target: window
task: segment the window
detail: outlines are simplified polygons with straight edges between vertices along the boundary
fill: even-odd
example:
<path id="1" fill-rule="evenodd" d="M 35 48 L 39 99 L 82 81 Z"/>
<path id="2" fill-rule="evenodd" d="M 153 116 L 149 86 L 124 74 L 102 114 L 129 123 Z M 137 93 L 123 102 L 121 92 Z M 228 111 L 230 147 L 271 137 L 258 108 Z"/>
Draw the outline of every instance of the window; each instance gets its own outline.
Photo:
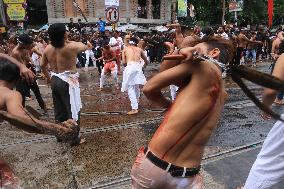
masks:
<path id="1" fill-rule="evenodd" d="M 152 0 L 152 14 L 154 19 L 160 19 L 161 10 L 160 5 L 161 7 L 161 0 Z"/>
<path id="2" fill-rule="evenodd" d="M 146 0 L 138 0 L 138 5 L 137 10 L 138 14 L 138 18 L 147 18 L 147 4 Z"/>

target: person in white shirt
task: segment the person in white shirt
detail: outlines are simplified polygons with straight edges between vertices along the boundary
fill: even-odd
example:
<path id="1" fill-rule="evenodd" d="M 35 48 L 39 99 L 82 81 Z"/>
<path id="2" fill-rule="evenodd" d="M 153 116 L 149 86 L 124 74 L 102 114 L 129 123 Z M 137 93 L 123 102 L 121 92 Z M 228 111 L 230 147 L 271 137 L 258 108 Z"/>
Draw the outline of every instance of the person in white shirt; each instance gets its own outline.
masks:
<path id="1" fill-rule="evenodd" d="M 120 32 L 119 31 L 115 31 L 114 34 L 115 35 L 111 38 L 110 39 L 109 45 L 115 50 L 117 59 L 116 61 L 117 67 L 118 75 L 120 74 L 121 60 L 121 51 L 124 44 L 123 45 L 123 40 L 120 36 Z"/>

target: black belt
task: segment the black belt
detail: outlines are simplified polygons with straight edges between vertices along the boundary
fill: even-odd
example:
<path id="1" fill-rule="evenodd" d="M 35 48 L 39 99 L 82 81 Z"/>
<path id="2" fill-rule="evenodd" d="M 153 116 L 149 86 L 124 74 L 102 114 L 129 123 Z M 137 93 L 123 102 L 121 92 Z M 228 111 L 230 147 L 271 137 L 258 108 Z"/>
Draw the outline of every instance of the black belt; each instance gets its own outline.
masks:
<path id="1" fill-rule="evenodd" d="M 144 152 L 146 154 L 146 158 L 153 163 L 153 164 L 171 174 L 172 177 L 191 177 L 197 175 L 199 172 L 201 167 L 200 166 L 197 168 L 189 168 L 177 166 L 160 159 L 161 158 L 156 157 L 151 151 L 148 151 L 148 147 L 145 147 Z"/>

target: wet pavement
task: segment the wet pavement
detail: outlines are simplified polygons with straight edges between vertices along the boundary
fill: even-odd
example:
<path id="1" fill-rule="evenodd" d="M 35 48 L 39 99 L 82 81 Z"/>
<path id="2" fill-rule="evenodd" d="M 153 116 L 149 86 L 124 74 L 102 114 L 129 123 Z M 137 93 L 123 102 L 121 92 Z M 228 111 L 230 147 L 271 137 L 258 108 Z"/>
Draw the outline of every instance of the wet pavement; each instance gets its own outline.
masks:
<path id="1" fill-rule="evenodd" d="M 152 106 L 142 94 L 140 113 L 134 116 L 127 116 L 126 112 L 130 110 L 130 103 L 126 94 L 115 89 L 110 79 L 108 79 L 108 86 L 101 92 L 97 92 L 99 79 L 96 69 L 89 69 L 87 73 L 81 70 L 83 108 L 81 120 L 81 135 L 87 142 L 79 146 L 73 147 L 56 142 L 54 137 L 23 132 L 6 123 L 2 123 L 1 127 L 0 150 L 0 157 L 6 160 L 14 169 L 23 188 L 108 188 L 116 188 L 121 189 L 130 188 L 130 171 L 133 161 L 140 146 L 146 145 L 157 128 L 163 117 L 163 110 Z M 243 184 L 251 166 L 266 136 L 273 124 L 273 121 L 263 121 L 259 115 L 259 111 L 233 82 L 226 79 L 227 90 L 230 95 L 230 99 L 226 105 L 218 127 L 212 136 L 205 150 L 202 173 L 206 189 L 235 188 Z M 50 109 L 43 119 L 53 120 L 52 101 L 50 88 L 45 86 L 43 81 L 39 81 L 40 87 L 44 97 Z M 152 65 L 146 69 L 147 79 L 157 72 L 157 65 Z M 249 86 L 259 97 L 262 91 L 261 87 L 248 83 Z M 257 69 L 268 73 L 269 63 L 260 65 Z M 30 106 L 38 108 L 37 102 L 29 101 Z M 284 112 L 282 107 L 273 107 L 278 112 Z M 169 91 L 165 89 L 164 94 L 169 95 Z"/>

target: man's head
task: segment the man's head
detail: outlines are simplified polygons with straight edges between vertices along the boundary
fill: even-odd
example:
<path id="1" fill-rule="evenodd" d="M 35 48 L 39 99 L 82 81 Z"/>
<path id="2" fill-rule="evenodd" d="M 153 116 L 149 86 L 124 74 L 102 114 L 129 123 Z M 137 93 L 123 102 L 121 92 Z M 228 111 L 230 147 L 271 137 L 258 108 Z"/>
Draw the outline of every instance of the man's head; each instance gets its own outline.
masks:
<path id="1" fill-rule="evenodd" d="M 70 23 L 73 23 L 73 18 L 70 18 Z"/>
<path id="2" fill-rule="evenodd" d="M 114 37 L 116 37 L 116 38 L 120 36 L 120 32 L 116 30 L 114 32 Z"/>
<path id="3" fill-rule="evenodd" d="M 109 30 L 105 30 L 105 36 L 108 37 L 111 35 L 110 31 Z"/>
<path id="4" fill-rule="evenodd" d="M 203 54 L 208 55 L 213 58 L 217 60 L 222 63 L 226 64 L 230 63 L 234 55 L 234 47 L 231 41 L 218 37 L 207 37 L 209 38 L 204 38 L 201 43 L 198 44 L 194 47 L 198 47 L 200 49 L 200 53 Z"/>
<path id="5" fill-rule="evenodd" d="M 102 18 L 100 16 L 99 21 L 102 21 Z"/>
<path id="6" fill-rule="evenodd" d="M 60 48 L 63 47 L 68 36 L 65 25 L 60 23 L 56 23 L 56 24 L 51 25 L 48 30 L 48 32 L 51 44 L 53 46 L 56 48 Z"/>
<path id="7" fill-rule="evenodd" d="M 20 72 L 19 67 L 15 64 L 6 59 L 2 58 L 0 58 L 0 81 L 3 81 L 10 85 L 11 88 L 13 88 L 18 80 L 20 79 Z"/>
<path id="8" fill-rule="evenodd" d="M 78 23 L 81 23 L 81 19 L 78 19 Z"/>
<path id="9" fill-rule="evenodd" d="M 225 31 L 225 27 L 223 26 L 219 26 L 218 31 L 218 33 L 223 33 Z"/>
<path id="10" fill-rule="evenodd" d="M 21 34 L 18 38 L 18 43 L 22 48 L 30 50 L 28 49 L 31 49 L 33 46 L 33 40 L 29 35 L 25 34 Z"/>
<path id="11" fill-rule="evenodd" d="M 103 45 L 102 45 L 104 50 L 110 50 L 110 46 L 108 42 L 104 42 Z"/>

